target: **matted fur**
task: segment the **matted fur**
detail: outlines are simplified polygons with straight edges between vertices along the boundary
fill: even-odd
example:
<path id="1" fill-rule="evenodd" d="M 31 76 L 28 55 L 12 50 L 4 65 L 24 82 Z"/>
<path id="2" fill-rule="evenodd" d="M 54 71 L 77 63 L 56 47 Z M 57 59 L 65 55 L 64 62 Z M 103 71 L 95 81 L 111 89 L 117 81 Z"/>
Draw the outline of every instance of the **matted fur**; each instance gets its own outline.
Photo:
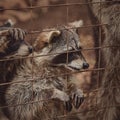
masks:
<path id="1" fill-rule="evenodd" d="M 11 81 L 16 83 L 14 83 L 9 85 L 6 90 L 5 95 L 5 99 L 6 105 L 14 106 L 12 107 L 8 107 L 8 108 L 4 110 L 7 111 L 6 115 L 8 116 L 10 120 L 49 120 L 47 119 L 61 120 L 61 117 L 57 117 L 63 115 L 65 111 L 65 108 L 69 113 L 72 109 L 73 105 L 77 110 L 83 101 L 83 94 L 81 90 L 77 88 L 77 86 L 74 82 L 74 80 L 70 74 L 72 71 L 79 70 L 88 67 L 88 65 L 85 60 L 81 52 L 82 51 L 78 52 L 71 53 L 68 57 L 70 57 L 70 60 L 68 60 L 68 65 L 66 65 L 66 55 L 68 54 L 62 53 L 67 51 L 67 39 L 69 42 L 68 51 L 75 50 L 80 50 L 81 48 L 79 38 L 76 32 L 76 30 L 72 30 L 68 29 L 65 27 L 61 27 L 59 31 L 53 30 L 53 31 L 48 38 L 47 40 L 46 36 L 45 44 L 42 42 L 38 42 L 41 41 L 41 35 L 39 35 L 35 42 L 34 46 L 34 50 L 32 54 L 29 54 L 27 59 L 15 60 L 11 61 L 11 65 L 10 72 L 12 73 L 11 80 Z M 66 119 L 77 120 L 77 116 L 72 117 L 74 118 L 68 117 L 64 118 Z M 68 87 L 69 86 L 67 91 L 66 87 L 67 89 L 66 82 L 68 76 Z M 6 78 L 4 79 L 9 79 L 9 74 L 6 75 L 4 74 Z M 13 54 L 10 58 L 16 58 L 16 55 Z M 62 74 L 66 74 L 65 73 L 69 74 L 67 77 L 62 75 Z M 48 34 L 50 32 L 44 32 L 44 35 Z M 55 55 L 51 55 L 47 56 L 47 54 L 53 54 Z M 3 64 L 7 64 L 8 62 L 7 61 Z M 33 56 L 34 54 L 34 58 L 30 58 Z M 20 55 L 22 55 L 23 50 Z M 60 54 L 55 54 L 56 52 Z M 35 56 L 39 56 L 40 57 L 35 57 Z M 18 105 L 21 104 L 23 105 Z"/>
<path id="2" fill-rule="evenodd" d="M 21 29 L 17 28 L 11 28 L 12 24 L 11 21 L 8 21 L 6 24 L 0 27 L 0 61 L 1 59 L 0 64 L 0 83 L 5 83 L 10 82 L 16 72 L 16 68 L 19 68 L 19 62 L 22 60 L 17 60 L 15 61 L 14 59 L 14 65 L 12 60 L 8 60 L 6 59 L 6 62 L 5 59 L 6 58 L 8 58 L 9 59 L 10 55 L 11 57 L 12 58 L 13 53 L 14 55 L 14 57 L 21 54 L 20 51 L 23 50 L 24 50 L 24 53 L 22 53 L 23 56 L 27 54 L 25 53 L 29 54 L 29 47 L 23 40 L 25 36 L 25 32 Z M 5 94 L 6 90 L 9 85 L 4 85 L 2 86 L 1 84 L 0 89 L 0 107 L 6 105 L 5 104 Z M 0 108 L 0 120 L 8 120 L 8 119 L 4 114 L 3 110 Z M 19 48 L 19 52 L 18 50 Z"/>
<path id="3" fill-rule="evenodd" d="M 84 120 L 119 120 L 120 118 L 120 75 L 120 47 L 109 47 L 111 48 L 106 48 L 102 49 L 102 54 L 103 52 L 104 59 L 106 66 L 104 66 L 106 69 L 103 76 L 102 81 L 100 88 L 100 91 L 96 94 L 98 94 L 97 98 L 98 102 L 97 103 L 98 105 L 96 106 L 94 99 L 96 98 L 96 95 L 91 95 L 93 96 L 89 98 L 94 102 L 90 103 L 93 104 L 95 109 L 94 109 L 90 111 L 86 112 L 86 117 L 85 115 L 81 115 L 81 116 L 85 116 L 83 119 Z M 94 4 L 90 4 L 90 8 L 92 11 L 94 15 L 90 17 L 94 19 L 95 17 L 103 24 L 109 24 L 103 27 L 105 38 L 103 42 L 103 46 L 115 46 L 120 45 L 120 12 L 119 14 L 120 8 L 120 1 L 112 0 L 87 0 L 87 1 L 92 2 L 102 2 L 100 7 L 100 3 Z M 99 34 L 96 34 L 96 36 L 99 36 Z M 108 2 L 109 1 L 109 3 L 104 3 L 107 2 Z M 97 38 L 96 41 L 98 40 Z M 119 68 L 114 68 L 117 67 Z M 101 15 L 101 19 L 100 17 Z"/>

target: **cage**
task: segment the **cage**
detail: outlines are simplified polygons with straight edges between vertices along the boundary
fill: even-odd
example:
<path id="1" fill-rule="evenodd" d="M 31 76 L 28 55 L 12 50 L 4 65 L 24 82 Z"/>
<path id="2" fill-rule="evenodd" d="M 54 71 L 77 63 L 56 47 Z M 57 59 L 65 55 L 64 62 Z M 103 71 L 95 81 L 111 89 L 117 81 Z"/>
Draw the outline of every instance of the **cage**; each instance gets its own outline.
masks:
<path id="1" fill-rule="evenodd" d="M 118 0 L 76 0 L 12 0 L 11 1 L 7 0 L 1 0 L 0 3 L 0 24 L 3 24 L 4 20 L 10 19 L 15 22 L 15 28 L 21 28 L 27 32 L 25 40 L 29 44 L 34 47 L 34 43 L 37 37 L 43 33 L 49 33 L 58 29 L 59 31 L 59 26 L 68 26 L 66 27 L 62 27 L 62 30 L 71 30 L 78 29 L 78 35 L 82 44 L 83 48 L 79 50 L 75 50 L 69 51 L 69 36 L 66 35 L 67 46 L 66 47 L 66 65 L 68 65 L 69 59 L 69 53 L 82 52 L 86 60 L 90 65 L 88 69 L 83 69 L 79 71 L 71 71 L 73 72 L 64 71 L 58 74 L 56 73 L 53 75 L 51 72 L 46 74 L 46 70 L 42 71 L 43 67 L 47 66 L 40 66 L 41 68 L 36 68 L 35 63 L 37 57 L 39 61 L 44 57 L 44 61 L 50 57 L 61 54 L 56 49 L 56 52 L 46 54 L 42 54 L 38 55 L 33 52 L 30 56 L 24 56 L 12 58 L 7 57 L 3 58 L 1 56 L 0 65 L 1 76 L 0 85 L 0 112 L 1 120 L 11 119 L 18 120 L 28 120 L 26 119 L 35 120 L 99 120 L 119 120 L 120 108 L 120 97 L 119 93 L 120 89 L 119 87 L 120 83 L 120 61 L 119 63 L 120 55 L 120 47 L 119 32 L 120 26 L 119 22 L 120 16 L 120 1 Z M 34 92 L 35 87 L 37 86 L 36 90 L 46 87 L 41 85 L 41 82 L 37 83 L 40 79 L 48 79 L 53 82 L 56 77 L 64 76 L 65 87 L 64 92 L 68 91 L 69 76 L 72 75 L 74 81 L 77 85 L 79 89 L 83 90 L 84 96 L 84 101 L 78 109 L 75 108 L 72 102 L 75 100 L 69 100 L 72 104 L 73 108 L 71 112 L 67 112 L 65 109 L 61 111 L 57 111 L 57 109 L 51 112 L 51 102 L 50 95 L 51 89 L 46 90 L 39 93 L 47 99 L 38 99 L 41 96 L 36 92 Z M 70 26 L 67 24 L 79 20 L 83 20 L 83 25 L 78 27 L 74 26 Z M 26 62 L 19 67 L 20 62 L 26 61 L 30 59 L 31 64 L 29 67 Z M 60 101 L 60 105 L 61 105 L 61 101 L 55 99 L 54 102 L 56 106 Z M 36 69 L 40 69 L 40 73 L 35 73 Z M 3 44 L 0 44 L 0 51 L 3 45 Z M 27 95 L 29 87 L 31 87 L 28 95 Z M 29 71 L 25 70 L 30 67 Z M 63 59 L 61 55 L 59 59 Z M 61 106 L 57 106 L 60 110 Z M 47 86 L 49 89 L 49 82 Z M 23 110 L 21 107 L 22 105 L 24 108 Z M 29 111 L 32 111 L 32 116 L 31 114 Z M 40 107 L 42 103 L 42 109 Z M 34 106 L 40 106 L 37 108 Z M 4 113 L 6 117 L 4 119 Z M 16 116 L 13 118 L 10 116 Z M 18 72 L 20 68 L 20 73 Z M 37 95 L 37 100 L 35 97 Z M 28 76 L 28 72 L 30 76 Z M 15 80 L 15 76 L 17 76 Z"/>

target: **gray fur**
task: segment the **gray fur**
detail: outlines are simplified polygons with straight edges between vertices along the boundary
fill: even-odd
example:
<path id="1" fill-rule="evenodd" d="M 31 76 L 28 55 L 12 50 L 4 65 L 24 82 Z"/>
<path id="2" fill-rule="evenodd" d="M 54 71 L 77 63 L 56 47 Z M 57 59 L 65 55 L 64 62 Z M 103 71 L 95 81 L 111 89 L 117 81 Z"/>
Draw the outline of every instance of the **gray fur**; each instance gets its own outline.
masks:
<path id="1" fill-rule="evenodd" d="M 86 62 L 81 52 L 75 52 L 69 55 L 68 58 L 72 60 L 68 60 L 68 65 L 66 65 L 66 60 L 65 62 L 63 58 L 68 54 L 63 55 L 65 54 L 62 53 L 67 51 L 67 39 L 69 44 L 68 49 L 69 51 L 74 50 L 80 50 L 80 43 L 78 35 L 76 34 L 74 30 L 61 30 L 64 28 L 59 28 L 61 33 L 60 35 L 53 37 L 51 37 L 52 39 L 48 45 L 40 49 L 34 49 L 35 51 L 31 54 L 28 55 L 28 57 L 36 56 L 40 56 L 38 57 L 31 58 L 20 60 L 13 60 L 11 64 L 16 67 L 11 68 L 11 72 L 13 75 L 11 79 L 11 81 L 16 83 L 9 85 L 6 91 L 5 96 L 6 105 L 12 106 L 14 107 L 8 107 L 7 109 L 9 114 L 8 115 L 10 120 L 49 120 L 47 119 L 54 120 L 60 120 L 62 119 L 57 116 L 63 115 L 65 110 L 65 107 L 68 112 L 72 110 L 72 106 L 74 106 L 77 110 L 83 101 L 83 93 L 79 88 L 78 90 L 77 86 L 72 79 L 72 76 L 69 74 L 73 71 L 80 70 L 84 67 L 83 63 L 87 63 Z M 66 80 L 66 76 L 60 74 L 66 74 L 64 73 L 69 73 L 68 78 L 69 82 L 68 83 L 68 87 L 69 89 L 67 91 Z M 39 44 L 39 39 L 42 39 L 38 37 L 35 43 L 34 48 Z M 74 120 L 78 118 L 76 117 L 72 118 L 70 120 Z M 76 61 L 79 66 L 79 67 L 76 68 Z M 51 55 L 47 56 L 47 54 L 53 54 L 55 55 Z M 70 119 L 70 118 L 71 117 L 66 117 L 66 119 Z M 16 57 L 13 53 L 12 57 Z M 63 56 L 57 59 L 60 56 L 58 55 L 62 55 Z M 19 54 L 21 56 L 22 54 L 23 53 Z M 55 54 L 55 53 L 59 53 L 60 54 Z M 24 50 L 20 52 L 24 52 Z M 71 62 L 74 61 L 74 63 Z"/>
<path id="2" fill-rule="evenodd" d="M 19 61 L 13 61 L 16 63 L 13 65 L 12 61 L 1 61 L 4 59 L 9 58 L 7 59 L 12 58 L 12 57 L 14 53 L 14 58 L 18 56 L 19 55 L 21 55 L 21 53 L 20 51 L 23 50 L 24 52 L 23 54 L 22 52 L 22 56 L 24 56 L 28 54 L 29 54 L 29 47 L 30 46 L 26 45 L 25 41 L 23 41 L 25 36 L 25 32 L 21 29 L 17 28 L 11 28 L 11 23 L 9 23 L 7 22 L 6 24 L 0 27 L 0 61 L 1 59 L 0 64 L 0 84 L 2 83 L 6 83 L 11 81 L 11 80 L 14 75 L 16 68 L 16 64 L 18 69 L 19 66 L 18 66 Z M 7 86 L 7 85 L 3 86 L 0 86 L 0 107 L 1 107 L 5 105 L 5 94 Z M 0 108 L 0 120 L 8 120 L 8 119 L 4 114 L 3 110 Z M 12 68 L 12 72 L 11 70 Z M 19 52 L 18 50 L 19 49 Z"/>
<path id="3" fill-rule="evenodd" d="M 120 47 L 112 47 L 110 48 L 106 48 L 102 50 L 103 55 L 105 60 L 106 66 L 107 69 L 105 71 L 102 79 L 101 90 L 99 93 L 98 100 L 98 109 L 97 116 L 95 116 L 95 113 L 88 114 L 87 118 L 85 119 L 89 120 L 87 119 L 93 120 L 93 117 L 90 118 L 90 116 L 94 116 L 96 120 L 119 120 L 120 118 L 120 77 Z M 105 38 L 103 42 L 103 46 L 115 46 L 120 45 L 120 1 L 112 0 L 91 0 L 91 2 L 102 2 L 101 5 L 101 7 L 99 3 L 95 4 L 91 4 L 90 7 L 92 10 L 95 16 L 102 24 L 109 24 L 103 27 Z M 101 20 L 100 17 L 100 10 L 101 12 Z M 110 3 L 105 3 L 105 1 L 109 2 Z M 117 67 L 119 68 L 114 68 Z M 94 19 L 94 16 L 93 17 Z M 97 35 L 98 37 L 98 34 Z"/>

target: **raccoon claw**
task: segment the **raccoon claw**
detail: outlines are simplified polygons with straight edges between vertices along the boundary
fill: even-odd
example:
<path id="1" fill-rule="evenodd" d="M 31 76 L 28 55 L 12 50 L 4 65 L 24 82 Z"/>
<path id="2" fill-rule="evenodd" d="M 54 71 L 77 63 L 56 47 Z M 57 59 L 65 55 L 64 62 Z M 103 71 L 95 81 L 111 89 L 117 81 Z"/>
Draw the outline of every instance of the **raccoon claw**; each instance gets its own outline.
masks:
<path id="1" fill-rule="evenodd" d="M 54 90 L 53 94 L 51 98 L 54 99 L 58 99 L 63 102 L 65 107 L 68 112 L 70 112 L 72 110 L 72 106 L 70 97 L 64 92 L 57 89 L 54 89 Z"/>
<path id="2" fill-rule="evenodd" d="M 85 98 L 81 97 L 76 96 L 74 101 L 74 105 L 76 109 L 78 109 L 84 100 L 84 99 Z"/>
<path id="3" fill-rule="evenodd" d="M 8 31 L 10 36 L 14 39 L 17 40 L 24 40 L 26 33 L 26 32 L 19 28 L 11 28 L 13 29 L 9 29 L 9 31 Z"/>
<path id="4" fill-rule="evenodd" d="M 70 112 L 72 109 L 72 105 L 70 100 L 64 103 L 67 111 Z"/>
<path id="5" fill-rule="evenodd" d="M 72 93 L 72 95 L 73 105 L 74 105 L 77 110 L 83 102 L 84 101 L 84 97 L 83 92 L 79 89 L 76 90 L 76 91 Z"/>

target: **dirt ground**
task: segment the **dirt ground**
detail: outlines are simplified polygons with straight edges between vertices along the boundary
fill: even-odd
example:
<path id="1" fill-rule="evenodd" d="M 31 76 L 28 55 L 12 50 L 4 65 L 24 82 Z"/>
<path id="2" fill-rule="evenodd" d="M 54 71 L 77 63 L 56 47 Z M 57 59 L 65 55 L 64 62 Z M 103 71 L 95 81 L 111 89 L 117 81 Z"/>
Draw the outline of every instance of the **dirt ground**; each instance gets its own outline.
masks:
<path id="1" fill-rule="evenodd" d="M 14 11 L 4 11 L 0 12 L 1 15 L 6 17 L 5 18 L 5 19 L 9 18 L 15 20 L 16 24 L 16 27 L 18 27 L 22 28 L 27 31 L 38 31 L 44 29 L 44 28 L 55 27 L 58 25 L 65 25 L 70 22 L 72 22 L 78 20 L 83 20 L 84 24 L 84 26 L 91 25 L 91 22 L 89 16 L 88 10 L 86 5 L 71 5 L 73 6 L 65 7 L 67 6 L 54 7 L 50 7 L 40 8 L 38 7 L 34 9 L 30 9 L 24 10 L 22 12 L 19 10 L 14 13 Z M 35 0 L 31 5 L 30 1 L 28 2 L 27 6 L 23 4 L 25 0 L 21 0 L 21 2 L 18 0 L 11 0 L 15 2 L 15 6 L 18 5 L 19 2 L 20 6 L 21 7 L 29 7 L 30 5 L 36 6 L 35 1 L 37 1 L 37 6 L 46 5 L 52 5 L 63 4 L 67 1 L 68 5 L 70 3 L 84 3 L 84 0 L 41 0 Z M 90 28 L 83 28 L 79 29 L 80 38 L 83 48 L 90 48 L 94 47 L 93 31 L 92 28 L 88 27 Z M 85 72 L 75 75 L 77 79 L 75 80 L 78 82 L 78 86 L 84 89 L 87 89 L 91 83 L 91 72 Z M 90 66 L 90 69 L 94 67 L 95 63 L 95 51 L 91 50 L 87 51 L 83 51 L 84 54 L 86 59 Z M 12 3 L 10 5 L 9 0 L 7 1 L 9 2 L 4 4 L 6 8 L 10 8 L 14 7 Z M 28 35 L 31 36 L 28 38 L 34 41 L 37 35 L 37 34 Z M 2 3 L 0 1 L 0 8 L 2 4 Z M 26 14 L 21 14 L 23 12 Z M 4 19 L 0 19 L 1 21 Z"/>

